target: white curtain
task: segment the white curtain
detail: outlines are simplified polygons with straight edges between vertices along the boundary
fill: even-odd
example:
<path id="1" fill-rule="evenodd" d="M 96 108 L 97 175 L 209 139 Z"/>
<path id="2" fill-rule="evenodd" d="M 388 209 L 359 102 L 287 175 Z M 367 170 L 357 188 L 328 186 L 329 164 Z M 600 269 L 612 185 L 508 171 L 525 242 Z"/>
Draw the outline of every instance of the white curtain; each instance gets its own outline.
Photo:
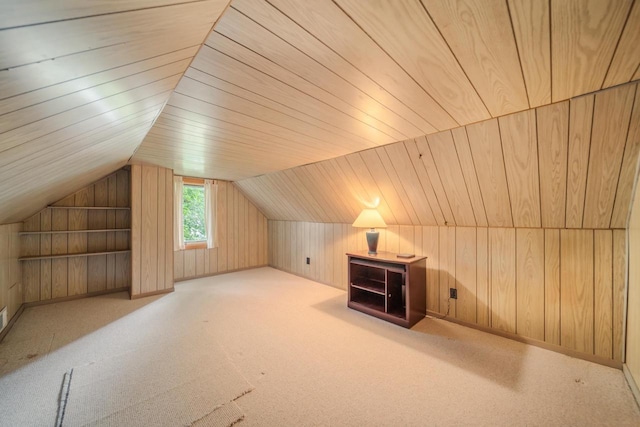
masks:
<path id="1" fill-rule="evenodd" d="M 205 179 L 204 183 L 205 201 L 205 223 L 207 239 L 207 248 L 211 249 L 217 246 L 216 220 L 217 198 L 217 184 L 215 184 L 213 180 Z"/>
<path id="2" fill-rule="evenodd" d="M 183 180 L 181 176 L 174 176 L 174 247 L 174 251 L 180 250 L 184 250 L 185 247 L 184 242 L 183 217 Z"/>

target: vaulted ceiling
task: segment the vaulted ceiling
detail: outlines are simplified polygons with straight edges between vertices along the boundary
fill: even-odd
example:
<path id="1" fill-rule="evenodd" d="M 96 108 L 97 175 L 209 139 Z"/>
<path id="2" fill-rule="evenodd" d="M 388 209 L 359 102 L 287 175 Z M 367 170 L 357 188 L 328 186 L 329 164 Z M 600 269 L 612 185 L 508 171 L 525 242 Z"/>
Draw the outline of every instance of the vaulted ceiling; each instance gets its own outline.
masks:
<path id="1" fill-rule="evenodd" d="M 446 130 L 564 100 L 638 78 L 640 23 L 640 5 L 631 1 L 575 0 L 532 1 L 528 0 L 233 0 L 211 33 L 134 158 L 173 168 L 177 173 L 237 180 Z"/>
<path id="2" fill-rule="evenodd" d="M 339 211 L 293 214 L 299 195 L 292 177 L 309 173 L 301 165 L 334 159 L 308 168 L 330 171 L 307 176 L 316 181 L 335 173 L 354 174 L 353 179 L 366 180 L 373 163 L 385 168 L 391 181 L 415 178 L 428 199 L 428 206 L 387 212 L 391 222 L 477 224 L 521 224 L 517 203 L 518 163 L 504 165 L 498 188 L 495 197 L 510 197 L 510 216 L 494 213 L 484 199 L 482 215 L 478 203 L 495 177 L 483 177 L 478 161 L 491 160 L 500 148 L 507 163 L 510 149 L 520 149 L 519 141 L 529 137 L 529 168 L 544 166 L 546 152 L 540 151 L 540 121 L 553 120 L 570 127 L 574 112 L 570 98 L 640 79 L 640 2 L 631 0 L 232 0 L 132 0 L 127 2 L 66 0 L 17 0 L 0 4 L 0 224 L 19 220 L 132 160 L 166 166 L 179 174 L 242 181 L 238 184 L 276 218 L 348 221 L 356 206 L 345 192 L 334 193 L 339 181 L 307 188 L 345 201 Z M 603 173 L 603 182 L 635 172 L 627 153 L 627 135 L 615 137 L 621 145 L 608 154 L 605 134 L 602 152 L 611 156 L 616 172 L 601 171 L 588 162 L 578 183 L 601 194 L 613 187 L 596 187 L 593 175 Z M 543 168 L 521 186 L 529 192 L 538 178 L 537 205 L 522 223 L 544 224 L 548 200 Z M 615 95 L 615 103 L 625 115 L 628 130 L 637 119 L 632 95 Z M 594 99 L 593 133 L 616 131 L 598 118 L 599 94 Z M 432 158 L 421 156 L 424 166 L 414 165 L 413 149 L 420 155 L 429 147 Z M 464 183 L 471 186 L 465 200 L 453 186 Z M 466 130 L 468 156 L 449 149 L 464 150 L 461 130 Z M 467 182 L 473 161 L 478 182 Z M 431 176 L 438 172 L 443 188 Z M 593 223 L 605 223 L 606 212 Z M 434 195 L 424 186 L 428 177 Z M 394 197 L 388 189 L 385 204 Z"/>
<path id="3" fill-rule="evenodd" d="M 45 206 L 125 165 L 145 136 L 216 20 L 227 5 L 227 0 L 192 2 L 184 0 L 133 0 L 124 2 L 68 0 L 55 1 L 17 0 L 0 2 L 0 223 L 22 220 Z"/>
<path id="4" fill-rule="evenodd" d="M 378 209 L 388 224 L 552 228 L 586 228 L 593 229 L 626 228 L 640 148 L 640 96 L 636 82 L 573 99 L 513 114 L 336 158 L 239 181 L 238 185 L 270 219 L 352 223 L 363 207 L 379 204 Z"/>

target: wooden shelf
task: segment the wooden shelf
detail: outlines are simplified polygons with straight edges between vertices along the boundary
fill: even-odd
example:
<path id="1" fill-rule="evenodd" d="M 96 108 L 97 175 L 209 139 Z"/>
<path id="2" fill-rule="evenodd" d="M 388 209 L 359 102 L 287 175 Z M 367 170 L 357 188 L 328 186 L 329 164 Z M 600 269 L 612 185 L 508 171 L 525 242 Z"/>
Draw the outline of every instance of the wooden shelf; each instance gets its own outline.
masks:
<path id="1" fill-rule="evenodd" d="M 384 283 L 383 281 L 382 285 L 383 287 L 376 286 L 364 283 L 365 282 L 355 282 L 351 283 L 352 288 L 353 287 L 359 289 L 376 294 L 385 296 Z"/>
<path id="2" fill-rule="evenodd" d="M 130 207 L 103 207 L 101 206 L 97 207 L 89 206 L 85 207 L 79 206 L 49 206 L 46 208 L 53 209 L 68 209 L 66 210 L 72 209 L 93 210 L 130 210 Z"/>
<path id="3" fill-rule="evenodd" d="M 58 234 L 81 233 L 87 233 L 110 232 L 129 232 L 131 228 L 123 228 L 121 229 L 96 229 L 74 230 L 66 230 L 44 231 L 19 232 L 19 235 L 31 235 L 52 234 Z"/>
<path id="4" fill-rule="evenodd" d="M 67 258 L 78 257 L 97 256 L 102 255 L 122 253 L 127 253 L 131 251 L 128 249 L 126 250 L 110 251 L 91 253 L 64 254 L 56 255 L 31 256 L 23 257 L 19 258 L 20 261 L 28 261 L 35 260 L 52 259 Z"/>
<path id="5" fill-rule="evenodd" d="M 378 261 L 363 259 L 359 259 L 355 258 L 351 260 L 352 265 L 353 264 L 359 265 L 367 267 L 371 267 L 383 270 L 387 270 L 397 272 L 404 272 L 404 267 L 401 265 L 396 265 L 390 262 Z"/>

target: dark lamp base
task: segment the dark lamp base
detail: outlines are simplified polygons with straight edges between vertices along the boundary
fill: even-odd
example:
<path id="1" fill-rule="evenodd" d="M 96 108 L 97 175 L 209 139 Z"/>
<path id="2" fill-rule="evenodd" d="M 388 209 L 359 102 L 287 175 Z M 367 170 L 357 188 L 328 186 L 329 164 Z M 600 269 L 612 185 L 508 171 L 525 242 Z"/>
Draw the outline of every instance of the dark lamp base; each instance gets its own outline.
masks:
<path id="1" fill-rule="evenodd" d="M 379 232 L 374 230 L 371 230 L 366 232 L 366 236 L 368 245 L 368 254 L 373 255 L 377 255 L 377 249 L 379 236 Z"/>

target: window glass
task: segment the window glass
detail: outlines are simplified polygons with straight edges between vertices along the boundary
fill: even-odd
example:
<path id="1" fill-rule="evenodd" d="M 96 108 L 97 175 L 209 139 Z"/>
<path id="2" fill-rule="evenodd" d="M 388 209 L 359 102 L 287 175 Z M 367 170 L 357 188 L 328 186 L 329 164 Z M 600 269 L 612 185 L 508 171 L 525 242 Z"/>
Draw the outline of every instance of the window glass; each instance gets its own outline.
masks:
<path id="1" fill-rule="evenodd" d="M 205 199 L 204 186 L 198 185 L 184 185 L 183 190 L 183 219 L 184 239 L 186 243 L 203 241 L 207 241 L 205 222 Z"/>

